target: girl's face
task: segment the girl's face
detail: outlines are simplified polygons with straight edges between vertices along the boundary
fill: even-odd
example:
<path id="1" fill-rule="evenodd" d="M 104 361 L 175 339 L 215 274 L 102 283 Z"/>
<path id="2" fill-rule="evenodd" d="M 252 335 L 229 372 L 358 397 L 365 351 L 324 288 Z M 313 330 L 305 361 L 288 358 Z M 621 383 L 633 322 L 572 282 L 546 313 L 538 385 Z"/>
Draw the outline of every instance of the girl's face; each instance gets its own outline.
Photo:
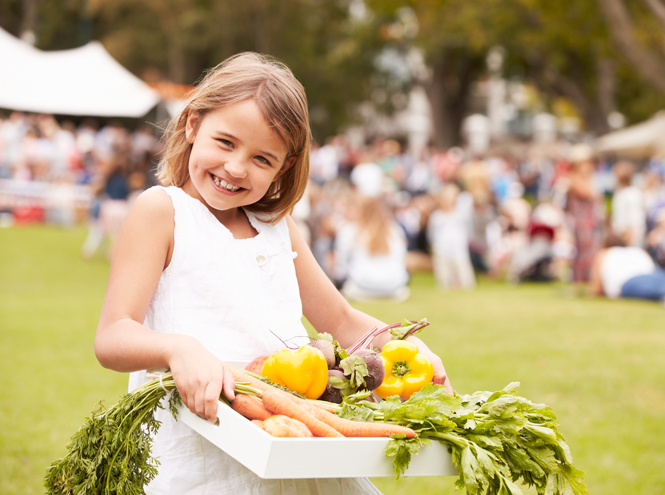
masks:
<path id="1" fill-rule="evenodd" d="M 246 100 L 241 102 L 214 110 L 201 117 L 197 111 L 190 112 L 187 122 L 186 131 L 187 139 L 192 145 L 189 161 L 189 180 L 182 188 L 189 194 L 204 202 L 219 219 L 219 213 L 257 202 L 264 196 L 272 182 L 276 181 L 286 168 L 285 162 L 288 151 L 286 146 L 276 133 L 271 130 L 254 100 Z"/>

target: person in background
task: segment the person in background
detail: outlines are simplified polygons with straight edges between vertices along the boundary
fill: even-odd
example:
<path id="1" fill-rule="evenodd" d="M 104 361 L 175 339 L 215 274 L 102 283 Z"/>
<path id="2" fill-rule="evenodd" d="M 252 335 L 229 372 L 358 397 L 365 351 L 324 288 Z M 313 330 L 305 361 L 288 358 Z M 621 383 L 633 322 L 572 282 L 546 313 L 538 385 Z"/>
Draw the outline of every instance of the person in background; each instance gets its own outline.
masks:
<path id="1" fill-rule="evenodd" d="M 394 220 L 388 208 L 377 198 L 361 197 L 357 200 L 357 205 L 352 215 L 352 221 L 344 225 L 339 231 L 335 240 L 335 278 L 339 281 L 344 281 L 341 290 L 347 299 L 360 300 L 375 298 L 388 298 L 401 301 L 407 299 L 410 293 L 407 283 L 409 278 L 405 261 L 407 245 L 404 233 Z"/>
<path id="2" fill-rule="evenodd" d="M 325 183 L 334 181 L 338 177 L 339 169 L 339 160 L 336 149 L 333 142 L 333 138 L 328 138 L 324 146 L 320 147 L 313 146 L 310 160 L 311 162 L 311 179 L 317 184 L 322 185 Z"/>
<path id="3" fill-rule="evenodd" d="M 428 224 L 428 236 L 432 249 L 434 274 L 439 287 L 443 289 L 459 288 L 468 289 L 473 289 L 476 284 L 475 277 L 469 253 L 469 247 L 468 216 L 460 206 L 458 200 L 460 190 L 455 184 L 445 184 L 438 197 L 438 209 L 431 214 Z"/>
<path id="4" fill-rule="evenodd" d="M 610 232 L 606 238 L 604 248 L 597 253 L 592 268 L 590 290 L 593 295 L 600 296 L 604 295 L 611 299 L 615 299 L 620 297 L 650 300 L 665 302 L 665 269 L 657 267 L 647 252 L 643 248 L 632 246 L 626 246 L 622 238 Z"/>
<path id="5" fill-rule="evenodd" d="M 361 153 L 359 163 L 354 166 L 350 173 L 350 182 L 361 195 L 368 197 L 379 197 L 383 190 L 384 175 L 380 166 L 375 163 L 372 152 L 368 149 Z"/>
<path id="6" fill-rule="evenodd" d="M 643 246 L 645 241 L 646 219 L 646 214 L 643 195 L 641 189 L 631 184 L 635 169 L 633 163 L 626 161 L 618 161 L 613 168 L 616 179 L 616 188 L 612 200 L 611 226 L 613 232 L 623 238 L 627 246 Z"/>
<path id="7" fill-rule="evenodd" d="M 655 226 L 649 233 L 646 240 L 647 250 L 657 264 L 662 267 L 665 267 L 665 207 L 659 209 L 655 217 Z"/>
<path id="8" fill-rule="evenodd" d="M 572 169 L 569 176 L 569 185 L 567 193 L 566 209 L 573 227 L 575 241 L 576 253 L 573 263 L 573 281 L 577 283 L 585 283 L 589 282 L 594 257 L 599 247 L 598 233 L 600 225 L 600 204 L 601 198 L 594 183 L 594 173 L 595 169 L 593 149 L 585 144 L 578 144 L 571 149 L 570 158 Z"/>
<path id="9" fill-rule="evenodd" d="M 99 198 L 99 210 L 92 209 L 89 225 L 89 231 L 81 251 L 82 256 L 86 259 L 90 259 L 105 241 L 107 241 L 107 250 L 106 257 L 110 260 L 121 226 L 129 212 L 130 204 L 128 200 L 130 193 L 130 184 L 128 180 L 127 167 L 128 156 L 119 152 L 113 152 L 108 162 L 101 163 L 99 175 L 95 181 Z M 132 179 L 132 187 L 138 191 L 144 190 L 145 181 L 137 174 Z"/>

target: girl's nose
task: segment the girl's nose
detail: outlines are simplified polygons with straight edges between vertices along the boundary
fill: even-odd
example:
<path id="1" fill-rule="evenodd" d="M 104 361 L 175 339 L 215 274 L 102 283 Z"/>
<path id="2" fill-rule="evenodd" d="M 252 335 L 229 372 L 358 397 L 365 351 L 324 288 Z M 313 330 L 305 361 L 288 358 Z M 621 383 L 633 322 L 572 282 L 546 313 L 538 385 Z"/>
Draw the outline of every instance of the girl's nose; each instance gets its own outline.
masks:
<path id="1" fill-rule="evenodd" d="M 224 167 L 227 172 L 232 176 L 238 178 L 244 178 L 247 174 L 247 168 L 244 163 L 240 160 L 231 160 L 226 163 Z"/>

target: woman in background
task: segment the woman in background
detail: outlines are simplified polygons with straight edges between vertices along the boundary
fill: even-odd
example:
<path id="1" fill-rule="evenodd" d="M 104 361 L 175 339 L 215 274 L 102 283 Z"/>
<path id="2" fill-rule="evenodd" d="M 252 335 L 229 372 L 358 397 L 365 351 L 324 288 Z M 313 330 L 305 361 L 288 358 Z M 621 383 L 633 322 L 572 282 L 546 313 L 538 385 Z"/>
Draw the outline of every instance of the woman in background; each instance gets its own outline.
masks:
<path id="1" fill-rule="evenodd" d="M 632 183 L 635 168 L 632 162 L 620 161 L 614 165 L 613 170 L 617 184 L 612 200 L 612 212 L 611 219 L 612 231 L 623 239 L 627 246 L 635 246 L 640 247 L 644 246 L 646 227 L 646 213 L 642 191 Z"/>
<path id="2" fill-rule="evenodd" d="M 429 218 L 427 231 L 432 253 L 433 269 L 437 285 L 442 289 L 460 288 L 465 289 L 473 289 L 477 285 L 469 251 L 469 217 L 471 213 L 471 206 L 459 201 L 460 190 L 455 184 L 449 183 L 444 186 L 437 198 L 438 207 Z"/>
<path id="3" fill-rule="evenodd" d="M 594 183 L 595 167 L 593 159 L 593 151 L 588 145 L 578 144 L 573 147 L 570 158 L 572 168 L 569 178 L 569 186 L 567 196 L 567 210 L 573 229 L 575 241 L 576 253 L 573 263 L 573 280 L 577 283 L 589 283 L 593 260 L 599 248 L 600 206 L 601 197 Z"/>
<path id="4" fill-rule="evenodd" d="M 342 293 L 349 299 L 360 300 L 370 298 L 391 298 L 402 300 L 408 298 L 410 292 L 407 286 L 408 278 L 405 262 L 407 243 L 404 233 L 397 224 L 388 210 L 378 198 L 362 197 L 354 210 L 352 221 L 344 225 L 337 234 L 335 241 L 335 278 L 342 284 Z"/>

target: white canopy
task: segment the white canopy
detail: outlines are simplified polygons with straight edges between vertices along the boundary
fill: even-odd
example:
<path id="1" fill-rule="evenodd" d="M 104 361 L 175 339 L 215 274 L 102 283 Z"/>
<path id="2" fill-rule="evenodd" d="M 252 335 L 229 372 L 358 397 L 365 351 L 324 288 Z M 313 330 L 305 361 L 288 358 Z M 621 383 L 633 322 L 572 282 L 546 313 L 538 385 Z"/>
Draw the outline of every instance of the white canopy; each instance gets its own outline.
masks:
<path id="1" fill-rule="evenodd" d="M 141 117 L 157 104 L 159 97 L 157 93 L 113 59 L 99 42 L 94 41 L 75 49 L 59 51 L 41 51 L 0 29 L 0 107 L 31 112 L 108 117 Z"/>
<path id="2" fill-rule="evenodd" d="M 660 112 L 653 117 L 645 122 L 616 131 L 612 132 L 600 137 L 596 141 L 596 149 L 601 152 L 613 152 L 624 155 L 639 158 L 648 158 L 661 151 L 665 151 L 665 112 Z"/>

